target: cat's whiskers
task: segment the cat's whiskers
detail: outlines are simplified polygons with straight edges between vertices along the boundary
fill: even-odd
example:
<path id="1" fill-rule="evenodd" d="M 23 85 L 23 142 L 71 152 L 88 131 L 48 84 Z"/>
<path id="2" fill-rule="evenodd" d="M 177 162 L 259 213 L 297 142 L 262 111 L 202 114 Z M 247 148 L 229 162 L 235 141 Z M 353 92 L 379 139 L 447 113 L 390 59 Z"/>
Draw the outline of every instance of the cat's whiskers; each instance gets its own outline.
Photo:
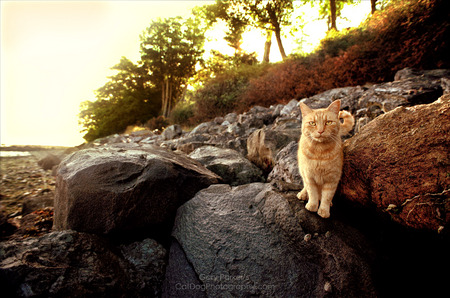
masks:
<path id="1" fill-rule="evenodd" d="M 322 217 L 326 218 L 330 216 L 330 210 L 331 202 L 340 179 L 343 163 L 343 156 L 341 135 L 350 131 L 354 123 L 354 119 L 349 112 L 339 112 L 340 108 L 340 99 L 332 103 L 328 108 L 324 109 L 313 110 L 301 102 L 300 105 L 302 116 L 302 134 L 300 138 L 299 145 L 298 156 L 299 168 L 305 187 L 297 196 L 302 199 L 308 198 L 308 202 L 305 207 L 308 211 L 317 212 Z M 339 121 L 339 114 L 344 120 L 344 124 Z"/>

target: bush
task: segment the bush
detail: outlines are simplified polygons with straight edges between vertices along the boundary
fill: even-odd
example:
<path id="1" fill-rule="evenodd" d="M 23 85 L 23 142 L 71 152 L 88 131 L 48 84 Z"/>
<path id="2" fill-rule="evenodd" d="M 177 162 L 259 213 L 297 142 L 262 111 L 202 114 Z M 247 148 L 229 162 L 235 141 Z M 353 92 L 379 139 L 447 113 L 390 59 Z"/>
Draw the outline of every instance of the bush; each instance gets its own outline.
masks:
<path id="1" fill-rule="evenodd" d="M 179 102 L 171 112 L 170 117 L 170 122 L 173 123 L 179 124 L 185 126 L 189 126 L 193 123 L 191 123 L 191 119 L 194 115 L 194 105 L 190 103 L 186 102 L 181 102 L 180 104 Z"/>
<path id="2" fill-rule="evenodd" d="M 168 120 L 168 119 L 163 116 L 159 116 L 157 117 L 151 118 L 151 119 L 147 121 L 145 126 L 149 128 L 151 130 L 155 132 L 161 132 L 170 124 Z"/>
<path id="3" fill-rule="evenodd" d="M 242 105 L 239 101 L 242 99 L 242 95 L 245 91 L 251 78 L 260 76 L 261 74 L 265 72 L 269 65 L 267 64 L 245 65 L 245 64 L 235 68 L 227 70 L 216 77 L 206 81 L 203 87 L 201 88 L 194 94 L 193 99 L 195 101 L 194 110 L 194 123 L 202 122 L 219 116 L 223 116 L 238 109 Z"/>
<path id="4" fill-rule="evenodd" d="M 384 11 L 378 12 L 360 27 L 340 32 L 331 32 L 321 43 L 319 50 L 315 53 L 306 57 L 293 57 L 272 67 L 265 75 L 252 79 L 242 97 L 248 107 L 255 105 L 261 105 L 266 106 L 277 103 L 284 103 L 293 98 L 301 99 L 333 88 L 383 82 L 393 80 L 395 73 L 402 68 L 409 67 L 422 69 L 445 68 L 450 67 L 449 43 L 450 37 L 450 16 L 444 0 L 414 0 L 402 1 L 394 0 Z"/>

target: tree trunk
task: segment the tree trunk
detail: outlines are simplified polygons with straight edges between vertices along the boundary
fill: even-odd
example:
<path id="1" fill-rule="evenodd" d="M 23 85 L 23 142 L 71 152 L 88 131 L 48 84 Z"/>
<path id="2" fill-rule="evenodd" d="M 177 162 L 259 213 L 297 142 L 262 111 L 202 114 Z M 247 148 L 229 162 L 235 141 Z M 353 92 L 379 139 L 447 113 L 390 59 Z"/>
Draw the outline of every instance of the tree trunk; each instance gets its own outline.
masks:
<path id="1" fill-rule="evenodd" d="M 371 0 L 371 14 L 374 14 L 376 10 L 376 4 L 377 0 Z"/>
<path id="2" fill-rule="evenodd" d="M 263 62 L 269 62 L 270 50 L 271 46 L 272 32 L 271 30 L 267 30 L 266 33 L 267 34 L 265 44 L 264 53 Z"/>
<path id="3" fill-rule="evenodd" d="M 166 87 L 165 80 L 163 80 L 161 84 L 162 89 L 161 96 L 161 110 L 163 117 L 165 114 L 166 98 L 166 93 L 165 91 Z"/>
<path id="4" fill-rule="evenodd" d="M 330 0 L 330 4 L 331 20 L 331 25 L 330 30 L 332 30 L 333 29 L 337 31 L 336 20 L 336 0 Z"/>
<path id="5" fill-rule="evenodd" d="M 281 30 L 279 26 L 278 25 L 275 29 L 275 34 L 277 42 L 280 52 L 281 56 L 283 60 L 286 58 L 286 54 L 284 48 L 282 44 L 281 37 Z"/>
<path id="6" fill-rule="evenodd" d="M 170 79 L 169 85 L 168 102 L 167 114 L 166 117 L 169 117 L 172 107 L 172 99 L 173 85 Z"/>
<path id="7" fill-rule="evenodd" d="M 169 94 L 170 90 L 169 79 L 165 78 L 162 83 L 162 116 L 167 117 L 168 117 L 169 110 L 169 104 L 170 98 Z"/>

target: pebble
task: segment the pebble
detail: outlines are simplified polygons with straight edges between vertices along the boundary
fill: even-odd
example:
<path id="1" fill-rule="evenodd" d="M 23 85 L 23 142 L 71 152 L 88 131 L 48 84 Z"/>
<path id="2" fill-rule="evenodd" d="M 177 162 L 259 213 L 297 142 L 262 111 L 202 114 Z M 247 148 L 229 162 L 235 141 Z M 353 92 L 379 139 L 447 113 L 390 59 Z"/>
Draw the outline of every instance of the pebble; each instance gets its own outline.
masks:
<path id="1" fill-rule="evenodd" d="M 324 285 L 324 291 L 328 293 L 331 293 L 332 291 L 332 286 L 330 282 L 326 282 Z"/>
<path id="2" fill-rule="evenodd" d="M 304 241 L 306 241 L 307 242 L 311 240 L 312 236 L 311 234 L 306 234 L 304 237 Z"/>

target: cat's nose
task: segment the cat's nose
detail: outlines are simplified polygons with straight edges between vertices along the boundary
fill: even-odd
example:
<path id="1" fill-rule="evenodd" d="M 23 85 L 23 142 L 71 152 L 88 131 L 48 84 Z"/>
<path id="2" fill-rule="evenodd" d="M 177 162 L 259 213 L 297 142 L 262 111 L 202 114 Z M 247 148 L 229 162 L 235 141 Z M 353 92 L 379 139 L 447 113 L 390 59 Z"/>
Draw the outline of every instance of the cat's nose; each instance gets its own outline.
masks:
<path id="1" fill-rule="evenodd" d="M 321 134 L 325 131 L 323 129 L 322 131 L 318 131 L 319 134 Z"/>

